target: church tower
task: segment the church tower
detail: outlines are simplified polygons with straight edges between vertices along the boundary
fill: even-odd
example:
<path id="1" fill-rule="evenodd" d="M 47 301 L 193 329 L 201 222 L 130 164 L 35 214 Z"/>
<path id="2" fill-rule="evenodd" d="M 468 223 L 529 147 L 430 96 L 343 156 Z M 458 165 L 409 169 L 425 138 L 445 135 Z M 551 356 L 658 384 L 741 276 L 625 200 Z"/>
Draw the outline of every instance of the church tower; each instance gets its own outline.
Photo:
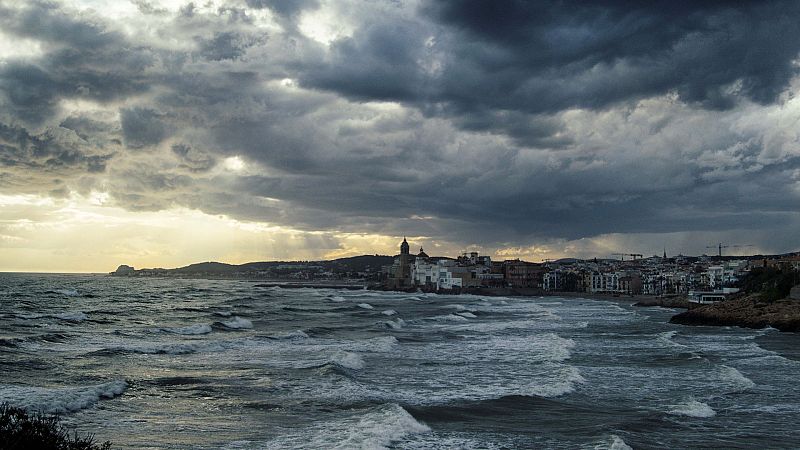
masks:
<path id="1" fill-rule="evenodd" d="M 402 244 L 401 242 L 400 249 L 400 254 L 403 255 L 409 255 L 410 253 L 410 247 L 405 237 L 405 235 Z"/>

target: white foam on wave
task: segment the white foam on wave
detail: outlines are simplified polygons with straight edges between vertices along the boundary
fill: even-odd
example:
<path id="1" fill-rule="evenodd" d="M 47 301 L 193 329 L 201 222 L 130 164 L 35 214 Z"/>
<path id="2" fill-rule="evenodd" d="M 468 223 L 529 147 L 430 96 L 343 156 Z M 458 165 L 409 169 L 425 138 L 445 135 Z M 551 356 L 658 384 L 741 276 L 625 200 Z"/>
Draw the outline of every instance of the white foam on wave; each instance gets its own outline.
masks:
<path id="1" fill-rule="evenodd" d="M 756 386 L 754 382 L 745 376 L 738 370 L 734 368 L 722 364 L 720 372 L 720 378 L 724 383 L 737 391 L 742 391 L 750 389 Z"/>
<path id="2" fill-rule="evenodd" d="M 253 328 L 253 323 L 249 320 L 238 316 L 234 316 L 231 320 L 221 322 L 221 324 L 228 328 L 233 329 L 249 329 Z"/>
<path id="3" fill-rule="evenodd" d="M 363 358 L 359 354 L 351 352 L 343 351 L 336 351 L 331 357 L 330 362 L 331 362 L 343 367 L 354 370 L 360 370 L 364 368 L 366 364 Z"/>
<path id="4" fill-rule="evenodd" d="M 470 312 L 463 311 L 454 313 L 462 317 L 469 318 L 476 318 L 478 317 L 474 314 Z"/>
<path id="5" fill-rule="evenodd" d="M 430 318 L 431 320 L 440 321 L 456 321 L 465 322 L 469 320 L 465 317 L 461 316 L 454 313 L 455 314 L 451 314 L 439 316 L 435 316 Z"/>
<path id="6" fill-rule="evenodd" d="M 663 332 L 656 335 L 656 339 L 661 342 L 669 346 L 685 348 L 687 346 L 674 341 L 673 338 L 677 335 L 678 331 L 676 330 L 672 330 L 670 331 Z"/>
<path id="7" fill-rule="evenodd" d="M 359 341 L 355 341 L 342 347 L 349 350 L 373 352 L 389 352 L 400 342 L 393 336 L 382 336 Z"/>
<path id="8" fill-rule="evenodd" d="M 334 297 L 329 297 L 329 300 L 333 302 L 345 302 L 346 300 L 344 297 L 340 296 L 332 296 Z"/>
<path id="9" fill-rule="evenodd" d="M 397 313 L 396 311 L 392 309 L 390 309 L 382 311 L 382 314 L 389 316 L 396 315 Z"/>
<path id="10" fill-rule="evenodd" d="M 468 307 L 462 304 L 447 304 L 449 305 L 444 305 L 443 308 L 451 308 L 456 310 L 457 311 L 464 311 L 473 312 L 477 309 L 470 307 Z"/>
<path id="11" fill-rule="evenodd" d="M 282 436 L 266 444 L 266 448 L 305 448 L 348 449 L 384 449 L 396 446 L 400 442 L 411 435 L 431 432 L 430 428 L 426 425 L 417 421 L 414 417 L 399 405 L 392 403 L 369 410 L 361 415 L 353 415 L 326 422 L 317 422 L 301 432 L 293 435 Z"/>
<path id="12" fill-rule="evenodd" d="M 392 321 L 386 321 L 385 323 L 389 328 L 397 330 L 401 329 L 405 326 L 406 322 L 401 318 L 397 318 L 396 320 Z"/>
<path id="13" fill-rule="evenodd" d="M 716 412 L 707 404 L 693 399 L 691 399 L 683 403 L 675 405 L 671 405 L 670 409 L 666 412 L 673 415 L 679 415 L 697 418 L 709 418 L 715 416 Z"/>
<path id="14" fill-rule="evenodd" d="M 67 313 L 56 314 L 51 316 L 60 320 L 74 322 L 80 322 L 88 319 L 87 313 L 79 312 L 65 312 Z"/>
<path id="15" fill-rule="evenodd" d="M 175 328 L 161 328 L 160 330 L 171 333 L 175 334 L 186 335 L 201 335 L 211 333 L 212 329 L 211 325 L 207 324 L 196 324 L 188 326 Z"/>
<path id="16" fill-rule="evenodd" d="M 45 318 L 49 318 L 72 322 L 80 322 L 88 319 L 88 314 L 78 311 L 73 311 L 71 312 L 67 312 L 56 314 L 15 314 L 15 317 L 26 320 L 32 320 Z"/>
<path id="17" fill-rule="evenodd" d="M 608 447 L 609 450 L 633 450 L 622 438 L 616 435 L 610 435 L 611 441 Z"/>
<path id="18" fill-rule="evenodd" d="M 367 303 L 361 303 L 357 305 L 357 306 L 364 309 L 373 309 L 375 308 L 371 305 Z"/>
<path id="19" fill-rule="evenodd" d="M 575 391 L 576 384 L 582 384 L 586 382 L 585 378 L 581 374 L 579 368 L 572 366 L 564 366 L 556 371 L 558 378 L 546 383 L 529 386 L 521 391 L 521 395 L 533 395 L 550 398 L 558 397 Z"/>
<path id="20" fill-rule="evenodd" d="M 78 291 L 74 289 L 60 289 L 55 291 L 56 292 L 69 297 L 75 296 L 79 295 Z"/>
<path id="21" fill-rule="evenodd" d="M 56 414 L 72 412 L 87 408 L 102 399 L 109 399 L 120 395 L 127 389 L 128 385 L 123 379 L 95 385 L 75 387 L 62 387 L 58 388 L 8 385 L 0 385 L 0 403 L 6 402 L 14 406 L 21 407 L 31 411 L 38 411 L 50 414 Z"/>
<path id="22" fill-rule="evenodd" d="M 297 330 L 289 332 L 279 333 L 268 336 L 273 339 L 305 339 L 310 338 L 308 334 L 301 330 Z"/>

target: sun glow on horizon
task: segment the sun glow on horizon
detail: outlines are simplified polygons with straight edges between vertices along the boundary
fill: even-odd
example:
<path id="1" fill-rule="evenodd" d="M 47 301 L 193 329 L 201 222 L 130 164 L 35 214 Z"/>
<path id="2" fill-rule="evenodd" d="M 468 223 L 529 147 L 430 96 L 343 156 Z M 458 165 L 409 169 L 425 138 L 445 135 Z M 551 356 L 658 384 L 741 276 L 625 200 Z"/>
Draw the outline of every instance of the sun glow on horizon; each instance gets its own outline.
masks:
<path id="1" fill-rule="evenodd" d="M 323 231 L 305 231 L 268 223 L 239 221 L 223 215 L 214 215 L 186 208 L 135 212 L 108 205 L 110 199 L 107 193 L 93 192 L 86 197 L 73 195 L 63 200 L 31 195 L 0 195 L 0 270 L 15 272 L 110 272 L 122 263 L 138 267 L 177 267 L 203 261 L 222 261 L 235 264 L 254 261 L 275 260 L 308 260 L 376 253 L 392 254 L 397 244 L 396 237 Z"/>

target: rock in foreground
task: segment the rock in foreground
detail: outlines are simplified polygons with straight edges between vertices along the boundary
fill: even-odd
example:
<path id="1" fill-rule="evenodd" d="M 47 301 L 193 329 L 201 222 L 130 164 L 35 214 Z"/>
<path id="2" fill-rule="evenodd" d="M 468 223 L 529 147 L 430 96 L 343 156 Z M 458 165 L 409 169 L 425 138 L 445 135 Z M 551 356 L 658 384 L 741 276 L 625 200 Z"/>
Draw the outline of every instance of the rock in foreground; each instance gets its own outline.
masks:
<path id="1" fill-rule="evenodd" d="M 786 299 L 768 303 L 760 301 L 759 296 L 749 296 L 744 298 L 708 305 L 700 306 L 673 316 L 670 320 L 671 323 L 690 325 L 736 326 L 759 329 L 770 326 L 781 331 L 790 331 L 795 332 L 800 331 L 800 302 Z"/>

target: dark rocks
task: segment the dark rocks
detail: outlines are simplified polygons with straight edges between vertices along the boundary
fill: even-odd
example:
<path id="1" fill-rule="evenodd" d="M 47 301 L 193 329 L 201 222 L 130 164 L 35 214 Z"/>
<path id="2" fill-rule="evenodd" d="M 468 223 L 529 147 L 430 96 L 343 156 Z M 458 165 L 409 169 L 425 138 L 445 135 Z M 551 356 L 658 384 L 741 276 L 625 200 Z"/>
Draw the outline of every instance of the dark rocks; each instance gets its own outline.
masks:
<path id="1" fill-rule="evenodd" d="M 118 275 L 126 275 L 134 273 L 135 271 L 134 267 L 122 264 L 111 274 Z"/>
<path id="2" fill-rule="evenodd" d="M 735 326 L 758 329 L 770 326 L 779 330 L 795 332 L 800 331 L 800 303 L 786 299 L 768 303 L 760 300 L 758 296 L 750 296 L 714 304 L 700 306 L 674 316 L 670 319 L 670 323 L 689 325 Z"/>
<path id="3" fill-rule="evenodd" d="M 668 297 L 666 298 L 648 298 L 634 303 L 633 306 L 640 307 L 654 307 L 677 308 L 689 308 L 689 303 L 687 297 Z"/>

